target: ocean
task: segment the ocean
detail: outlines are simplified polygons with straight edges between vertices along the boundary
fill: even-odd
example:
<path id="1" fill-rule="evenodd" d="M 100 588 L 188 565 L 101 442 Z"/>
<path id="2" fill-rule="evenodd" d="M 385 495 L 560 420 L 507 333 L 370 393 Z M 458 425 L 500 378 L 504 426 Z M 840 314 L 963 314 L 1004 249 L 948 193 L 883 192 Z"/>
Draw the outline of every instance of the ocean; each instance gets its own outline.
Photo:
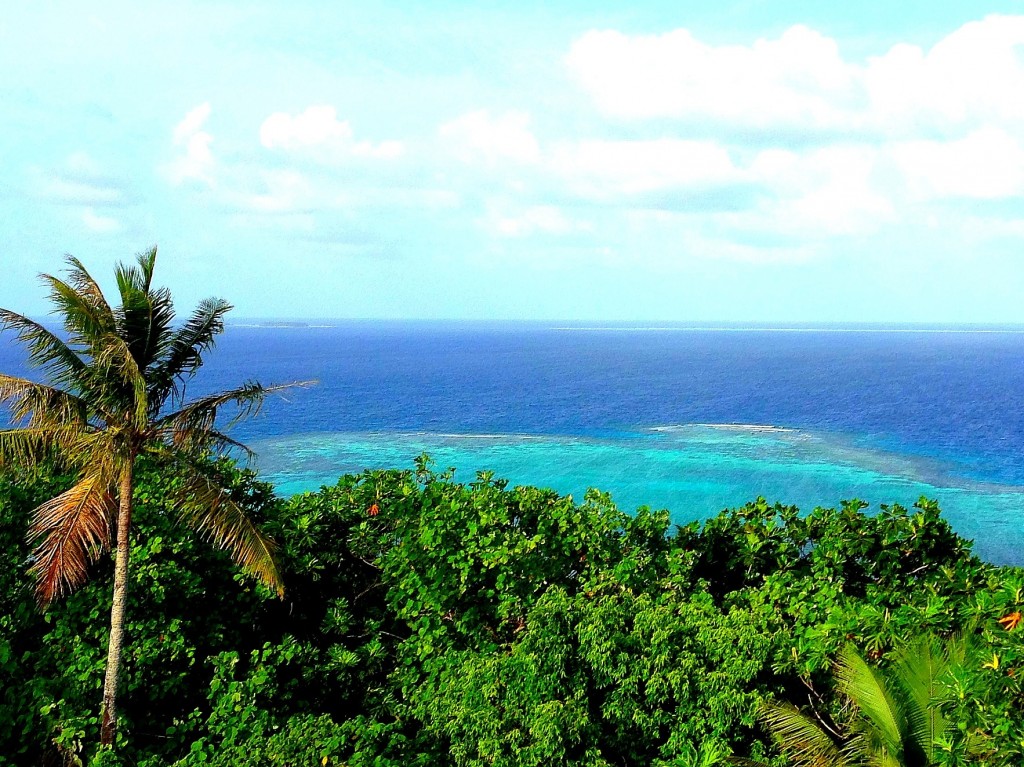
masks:
<path id="1" fill-rule="evenodd" d="M 700 519 L 760 496 L 809 509 L 857 497 L 871 504 L 912 504 L 921 496 L 937 499 L 955 530 L 974 540 L 977 553 L 991 561 L 1024 565 L 1024 330 L 1019 328 L 654 326 L 513 323 L 369 322 L 239 323 L 229 326 L 191 388 L 193 395 L 255 379 L 267 384 L 316 379 L 318 384 L 273 397 L 257 417 L 236 427 L 233 433 L 258 451 L 257 469 L 285 495 L 333 484 L 339 475 L 368 468 L 411 467 L 414 457 L 426 451 L 440 468 L 455 467 L 457 479 L 470 480 L 488 469 L 516 484 L 537 484 L 579 497 L 591 486 L 610 492 L 621 509 L 666 508 L 679 524 Z M 0 372 L 21 372 L 23 356 L 6 333 L 0 337 Z"/>

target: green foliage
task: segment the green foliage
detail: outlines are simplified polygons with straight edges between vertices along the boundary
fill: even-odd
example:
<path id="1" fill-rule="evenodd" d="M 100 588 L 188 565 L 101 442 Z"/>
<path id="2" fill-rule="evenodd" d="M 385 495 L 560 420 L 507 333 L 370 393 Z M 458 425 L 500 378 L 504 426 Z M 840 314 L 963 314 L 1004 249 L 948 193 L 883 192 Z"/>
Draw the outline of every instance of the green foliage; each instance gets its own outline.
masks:
<path id="1" fill-rule="evenodd" d="M 934 767 L 940 763 L 943 750 L 940 744 L 950 742 L 953 722 L 944 715 L 943 705 L 949 698 L 953 678 L 966 667 L 968 649 L 966 641 L 958 636 L 942 642 L 927 633 L 920 639 L 901 647 L 886 674 L 872 667 L 849 645 L 841 652 L 835 671 L 838 692 L 849 704 L 848 715 L 840 727 L 829 726 L 785 703 L 765 703 L 761 716 L 794 767 L 877 765 L 881 767 Z M 980 751 L 970 742 L 963 751 L 965 756 L 976 756 Z"/>
<path id="2" fill-rule="evenodd" d="M 971 651 L 942 677 L 935 710 L 950 726 L 938 729 L 931 750 L 938 765 L 1015 765 L 1024 762 L 1024 629 L 1005 619 L 1024 609 L 1024 571 L 979 562 L 928 502 L 869 515 L 858 501 L 800 516 L 795 509 L 757 501 L 699 524 L 673 528 L 665 512 L 622 513 L 602 493 L 590 492 L 581 502 L 537 488 L 512 487 L 486 473 L 467 485 L 420 462 L 414 471 L 377 471 L 342 478 L 337 485 L 282 501 L 252 475 L 223 462 L 214 467 L 241 507 L 279 542 L 279 564 L 289 588 L 284 602 L 237 573 L 224 553 L 171 534 L 173 480 L 143 465 L 135 495 L 139 536 L 129 611 L 123 763 L 147 765 L 516 765 L 712 767 L 735 755 L 782 767 L 784 759 L 757 716 L 766 699 L 786 703 L 841 730 L 852 714 L 832 669 L 843 648 L 851 646 L 885 679 L 911 661 L 902 650 L 923 634 L 970 636 Z M 101 562 L 84 590 L 43 616 L 33 610 L 23 537 L 29 508 L 66 480 L 47 474 L 0 480 L 0 553 L 10 565 L 0 571 L 0 677 L 0 719 L 12 726 L 0 735 L 0 752 L 19 764 L 57 757 L 99 764 L 116 758 L 109 752 L 90 753 L 106 631 L 101 626 L 110 573 Z"/>
<path id="3" fill-rule="evenodd" d="M 265 613 L 267 589 L 239 576 L 226 553 L 179 535 L 167 485 L 176 481 L 143 462 L 134 494 L 139 536 L 133 551 L 132 593 L 125 630 L 128 640 L 120 692 L 125 705 L 124 727 L 142 752 L 164 741 L 165 719 L 188 714 L 204 699 L 202 691 L 184 683 L 213 654 L 227 648 L 250 646 L 248 629 Z M 0 754 L 8 754 L 19 763 L 37 763 L 39 754 L 51 747 L 68 757 L 85 755 L 98 734 L 97 704 L 100 700 L 109 626 L 111 562 L 95 563 L 88 584 L 44 614 L 35 609 L 32 583 L 24 565 L 29 554 L 24 538 L 30 512 L 39 499 L 61 484 L 59 478 L 0 480 L 0 545 L 8 565 L 0 573 L 0 677 L 6 681 L 0 688 L 0 717 L 11 729 L 0 732 Z M 269 488 L 254 481 L 253 475 L 223 464 L 210 469 L 222 472 L 231 492 L 245 503 L 252 503 L 253 518 L 259 519 L 272 504 Z"/>

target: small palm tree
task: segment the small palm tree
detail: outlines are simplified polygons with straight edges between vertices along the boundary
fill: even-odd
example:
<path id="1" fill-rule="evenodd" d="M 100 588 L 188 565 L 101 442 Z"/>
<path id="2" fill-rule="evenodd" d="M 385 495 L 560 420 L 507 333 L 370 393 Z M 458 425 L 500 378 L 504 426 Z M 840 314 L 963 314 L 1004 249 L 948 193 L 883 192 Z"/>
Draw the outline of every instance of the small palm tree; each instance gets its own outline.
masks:
<path id="1" fill-rule="evenodd" d="M 21 314 L 0 309 L 0 330 L 11 329 L 28 348 L 30 360 L 48 374 L 48 385 L 0 373 L 0 404 L 8 402 L 14 427 L 0 431 L 0 467 L 9 463 L 33 466 L 55 455 L 75 473 L 75 485 L 34 509 L 29 532 L 37 599 L 43 608 L 85 582 L 89 566 L 113 545 L 116 551 L 110 633 L 101 714 L 101 743 L 113 744 L 117 725 L 117 695 L 129 566 L 134 466 L 139 456 L 152 456 L 164 471 L 181 477 L 181 495 L 176 499 L 181 523 L 228 550 L 241 567 L 281 594 L 282 583 L 273 558 L 273 544 L 226 492 L 209 468 L 208 456 L 233 448 L 248 450 L 214 426 L 219 409 L 229 405 L 237 409 L 236 419 L 255 413 L 271 390 L 251 381 L 234 390 L 186 401 L 185 384 L 203 363 L 203 356 L 213 345 L 230 305 L 219 299 L 203 300 L 185 323 L 177 326 L 170 291 L 151 285 L 157 249 L 138 255 L 136 265 L 117 265 L 116 278 L 121 304 L 113 309 L 80 261 L 68 256 L 68 280 L 42 274 L 55 312 L 63 321 L 64 339 Z"/>
<path id="2" fill-rule="evenodd" d="M 762 710 L 762 719 L 778 740 L 784 753 L 795 767 L 930 767 L 938 764 L 938 742 L 950 732 L 951 724 L 938 707 L 942 679 L 965 660 L 965 642 L 959 638 L 941 642 L 933 636 L 926 636 L 900 650 L 889 673 L 884 675 L 872 667 L 849 646 L 841 653 L 836 666 L 837 689 L 850 703 L 853 715 L 846 737 L 836 740 L 819 722 L 790 705 L 769 703 Z"/>

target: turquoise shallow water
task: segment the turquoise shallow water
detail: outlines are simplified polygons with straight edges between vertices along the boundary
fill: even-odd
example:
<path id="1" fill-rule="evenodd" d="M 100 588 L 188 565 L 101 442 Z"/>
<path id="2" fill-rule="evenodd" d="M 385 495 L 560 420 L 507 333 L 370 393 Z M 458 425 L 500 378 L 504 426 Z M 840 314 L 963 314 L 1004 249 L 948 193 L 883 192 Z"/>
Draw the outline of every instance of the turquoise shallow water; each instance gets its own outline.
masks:
<path id="1" fill-rule="evenodd" d="M 977 552 L 995 561 L 1024 564 L 1024 357 L 1024 328 L 720 328 L 567 327 L 536 323 L 413 323 L 343 322 L 333 326 L 232 327 L 199 375 L 192 395 L 229 388 L 248 378 L 270 383 L 316 379 L 320 384 L 275 397 L 258 416 L 239 425 L 233 435 L 262 452 L 261 467 L 285 494 L 333 483 L 339 474 L 374 467 L 410 467 L 417 454 L 428 451 L 441 467 L 456 466 L 461 479 L 472 480 L 477 470 L 490 469 L 516 483 L 541 484 L 578 497 L 589 485 L 607 490 L 626 511 L 643 504 L 669 509 L 680 523 L 703 517 L 761 495 L 807 509 L 858 496 L 871 503 L 911 503 L 922 495 L 938 499 L 957 531 L 977 541 Z M 8 334 L 0 335 L 0 371 L 31 375 L 21 349 Z M 655 431 L 652 425 L 697 423 L 785 424 L 791 431 L 691 425 Z"/>
<path id="2" fill-rule="evenodd" d="M 860 498 L 872 504 L 899 503 L 909 507 L 921 496 L 938 499 L 947 519 L 962 536 L 977 540 L 976 551 L 991 562 L 1024 563 L 1024 488 L 967 481 L 939 462 L 860 447 L 842 439 L 806 431 L 752 426 L 696 424 L 640 431 L 602 438 L 518 435 L 468 435 L 425 433 L 317 433 L 254 441 L 260 471 L 284 496 L 334 483 L 341 474 L 372 468 L 411 467 L 413 458 L 426 451 L 440 468 L 457 467 L 457 479 L 472 480 L 478 470 L 491 470 L 515 484 L 539 485 L 580 497 L 589 486 L 609 491 L 620 508 L 630 512 L 641 505 L 668 509 L 677 524 L 705 518 L 727 507 L 735 507 L 759 495 L 806 509 L 836 505 L 843 499 Z"/>

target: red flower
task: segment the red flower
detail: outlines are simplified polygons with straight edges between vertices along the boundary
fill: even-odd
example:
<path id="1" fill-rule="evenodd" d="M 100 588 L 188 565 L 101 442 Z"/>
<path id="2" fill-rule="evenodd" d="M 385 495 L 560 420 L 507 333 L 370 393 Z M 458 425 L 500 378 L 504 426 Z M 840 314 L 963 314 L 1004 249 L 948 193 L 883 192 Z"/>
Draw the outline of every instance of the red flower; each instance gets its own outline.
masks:
<path id="1" fill-rule="evenodd" d="M 1023 615 L 1018 611 L 1010 614 L 998 620 L 998 623 L 1002 625 L 1006 630 L 1011 631 L 1021 624 Z"/>
<path id="2" fill-rule="evenodd" d="M 375 503 L 369 507 L 368 512 L 369 516 L 374 517 L 378 515 L 379 509 L 378 505 Z"/>

